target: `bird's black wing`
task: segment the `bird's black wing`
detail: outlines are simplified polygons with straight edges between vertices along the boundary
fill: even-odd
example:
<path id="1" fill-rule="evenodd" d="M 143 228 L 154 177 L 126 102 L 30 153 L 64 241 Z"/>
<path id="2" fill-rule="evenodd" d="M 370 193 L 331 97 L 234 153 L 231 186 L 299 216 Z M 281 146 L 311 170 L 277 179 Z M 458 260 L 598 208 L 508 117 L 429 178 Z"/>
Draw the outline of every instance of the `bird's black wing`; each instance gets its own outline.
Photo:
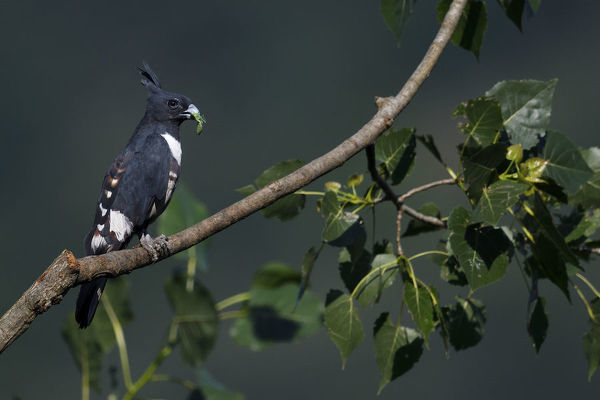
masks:
<path id="1" fill-rule="evenodd" d="M 178 172 L 178 165 L 172 157 L 166 141 L 159 135 L 150 135 L 143 140 L 139 146 L 129 146 L 116 158 L 104 178 L 96 209 L 94 224 L 84 243 L 87 254 L 102 254 L 124 248 L 131 238 L 133 233 L 145 233 L 148 224 L 164 211 L 170 199 Z M 82 328 L 88 326 L 93 318 L 106 282 L 106 278 L 99 278 L 81 286 L 76 307 L 76 319 Z M 176 167 L 175 179 L 172 179 L 174 167 Z"/>
<path id="2" fill-rule="evenodd" d="M 112 206 L 113 210 L 123 213 L 133 225 L 133 230 L 139 234 L 144 233 L 149 223 L 161 214 L 167 205 L 175 183 L 171 183 L 173 161 L 168 144 L 164 138 L 159 135 L 154 134 L 146 137 L 139 150 L 135 152 L 128 166 L 128 170 L 123 177 L 116 197 Z"/>

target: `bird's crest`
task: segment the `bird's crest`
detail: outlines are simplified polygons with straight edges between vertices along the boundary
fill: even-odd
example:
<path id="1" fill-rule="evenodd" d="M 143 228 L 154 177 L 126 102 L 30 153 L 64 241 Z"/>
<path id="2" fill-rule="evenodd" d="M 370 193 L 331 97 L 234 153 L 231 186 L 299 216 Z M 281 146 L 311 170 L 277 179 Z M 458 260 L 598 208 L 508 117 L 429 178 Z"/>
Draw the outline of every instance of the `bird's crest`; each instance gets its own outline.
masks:
<path id="1" fill-rule="evenodd" d="M 142 61 L 142 68 L 138 67 L 140 73 L 143 77 L 141 81 L 142 84 L 149 89 L 153 86 L 157 88 L 161 88 L 157 75 L 154 73 L 146 61 Z"/>

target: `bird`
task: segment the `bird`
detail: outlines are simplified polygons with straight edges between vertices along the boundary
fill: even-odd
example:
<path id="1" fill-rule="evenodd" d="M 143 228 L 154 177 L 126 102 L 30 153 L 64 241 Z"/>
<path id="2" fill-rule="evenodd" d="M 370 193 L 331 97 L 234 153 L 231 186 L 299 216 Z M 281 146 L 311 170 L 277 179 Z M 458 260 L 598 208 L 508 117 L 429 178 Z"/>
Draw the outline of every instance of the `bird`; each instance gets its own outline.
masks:
<path id="1" fill-rule="evenodd" d="M 117 155 L 104 177 L 95 210 L 93 225 L 84 240 L 85 255 L 99 255 L 125 248 L 134 235 L 138 235 L 141 246 L 147 250 L 154 262 L 158 261 L 159 257 L 170 252 L 170 246 L 167 239 L 163 234 L 153 239 L 147 232 L 148 226 L 157 219 L 167 207 L 172 197 L 180 174 L 182 151 L 179 135 L 179 128 L 183 121 L 193 119 L 199 115 L 199 111 L 189 98 L 183 95 L 166 91 L 162 88 L 158 78 L 145 60 L 138 69 L 142 77 L 141 82 L 148 94 L 145 113 L 122 152 Z M 107 277 L 101 277 L 81 285 L 76 304 L 75 318 L 81 329 L 88 327 L 92 321 L 107 281 Z"/>

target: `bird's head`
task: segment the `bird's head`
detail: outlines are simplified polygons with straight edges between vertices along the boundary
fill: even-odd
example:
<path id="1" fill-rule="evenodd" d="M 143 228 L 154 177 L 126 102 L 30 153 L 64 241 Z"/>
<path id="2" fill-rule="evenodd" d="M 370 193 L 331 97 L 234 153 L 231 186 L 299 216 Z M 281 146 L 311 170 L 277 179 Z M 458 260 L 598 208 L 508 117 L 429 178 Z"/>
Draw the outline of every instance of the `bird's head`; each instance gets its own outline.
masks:
<path id="1" fill-rule="evenodd" d="M 148 89 L 148 96 L 146 112 L 146 116 L 156 121 L 163 122 L 174 122 L 179 124 L 185 120 L 194 119 L 194 115 L 199 115 L 199 111 L 189 98 L 183 95 L 166 91 L 161 88 L 158 78 L 146 62 L 143 62 L 143 67 L 138 69 L 143 77 L 141 83 Z"/>

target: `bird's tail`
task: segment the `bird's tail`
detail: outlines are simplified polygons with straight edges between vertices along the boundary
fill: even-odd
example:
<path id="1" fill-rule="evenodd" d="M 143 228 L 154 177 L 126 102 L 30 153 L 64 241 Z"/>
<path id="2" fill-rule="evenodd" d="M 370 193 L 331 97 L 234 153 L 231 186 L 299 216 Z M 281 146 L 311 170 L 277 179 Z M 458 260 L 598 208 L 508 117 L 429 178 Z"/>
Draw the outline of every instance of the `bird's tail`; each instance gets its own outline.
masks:
<path id="1" fill-rule="evenodd" d="M 76 305 L 75 317 L 81 329 L 88 327 L 92 321 L 99 303 L 102 292 L 106 284 L 107 278 L 99 278 L 81 285 Z"/>

